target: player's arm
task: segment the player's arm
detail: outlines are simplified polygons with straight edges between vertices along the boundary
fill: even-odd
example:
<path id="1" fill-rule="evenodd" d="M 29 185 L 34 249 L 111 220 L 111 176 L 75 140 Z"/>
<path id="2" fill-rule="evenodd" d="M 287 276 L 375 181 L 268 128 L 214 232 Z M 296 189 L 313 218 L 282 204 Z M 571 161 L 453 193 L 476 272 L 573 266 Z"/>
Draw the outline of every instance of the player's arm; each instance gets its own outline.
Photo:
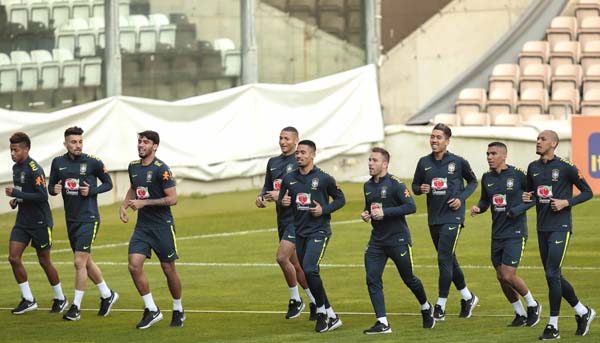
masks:
<path id="1" fill-rule="evenodd" d="M 287 186 L 288 183 L 285 176 L 281 184 L 281 188 L 280 188 L 278 197 L 277 202 L 280 205 L 284 207 L 288 207 L 290 206 L 292 201 L 291 200 L 290 190 Z"/>
<path id="2" fill-rule="evenodd" d="M 322 204 L 322 210 L 323 214 L 330 214 L 336 211 L 341 208 L 345 205 L 345 196 L 342 190 L 338 186 L 335 179 L 331 176 L 328 181 L 326 190 L 327 192 L 327 196 L 329 196 L 334 200 L 328 204 Z"/>
<path id="3" fill-rule="evenodd" d="M 366 182 L 363 186 L 363 192 L 365 203 L 365 205 L 362 213 L 361 214 L 361 219 L 366 222 L 368 223 L 370 221 L 371 217 L 369 210 L 369 205 L 367 199 L 367 184 Z"/>
<path id="4" fill-rule="evenodd" d="M 110 191 L 113 187 L 112 180 L 105 166 L 102 161 L 98 160 L 99 165 L 98 168 L 99 172 L 97 174 L 98 179 L 101 181 L 101 185 L 96 187 L 90 187 L 89 191 L 89 195 L 94 195 Z"/>
<path id="5" fill-rule="evenodd" d="M 130 200 L 130 206 L 134 209 L 140 209 L 146 206 L 173 206 L 177 204 L 177 198 L 176 187 L 173 187 L 168 188 L 164 189 L 165 197 L 160 198 L 156 199 L 150 199 Z"/>
<path id="6" fill-rule="evenodd" d="M 128 221 L 127 213 L 126 211 L 127 209 L 130 205 L 130 200 L 136 199 L 135 198 L 135 190 L 132 184 L 131 184 L 129 189 L 128 190 L 122 203 L 120 209 L 120 218 L 122 222 L 127 223 Z"/>
<path id="7" fill-rule="evenodd" d="M 462 158 L 462 177 L 467 183 L 465 189 L 459 194 L 459 198 L 464 204 L 467 198 L 476 190 L 478 183 L 476 176 L 471 167 L 468 161 Z"/>
<path id="8" fill-rule="evenodd" d="M 425 180 L 425 175 L 421 167 L 421 161 L 420 159 L 415 169 L 415 172 L 413 177 L 412 186 L 412 190 L 415 195 L 420 195 L 424 193 L 421 188 L 421 187 Z"/>
<path id="9" fill-rule="evenodd" d="M 532 175 L 532 162 L 528 167 L 526 174 L 526 183 L 525 190 L 523 193 L 522 198 L 523 202 L 528 203 L 534 203 L 533 198 L 535 195 L 535 191 L 534 193 L 535 188 L 534 181 Z"/>
<path id="10" fill-rule="evenodd" d="M 569 171 L 569 176 L 573 183 L 577 188 L 581 192 L 578 195 L 568 200 L 568 205 L 573 206 L 591 199 L 593 197 L 593 193 L 591 188 L 581 173 L 576 166 L 570 166 Z"/>
<path id="11" fill-rule="evenodd" d="M 7 195 L 17 198 L 21 199 L 26 202 L 42 203 L 48 201 L 48 194 L 46 190 L 46 183 L 44 177 L 44 172 L 39 166 L 37 170 L 33 172 L 34 182 L 33 192 L 24 192 L 13 187 L 10 195 L 7 191 Z"/>
<path id="12" fill-rule="evenodd" d="M 510 209 L 508 213 L 509 217 L 516 217 L 524 213 L 529 209 L 533 207 L 536 204 L 533 202 L 521 202 L 516 206 Z M 517 170 L 520 180 L 522 189 L 525 193 L 527 186 L 527 175 L 519 170 Z"/>
<path id="13" fill-rule="evenodd" d="M 50 177 L 48 183 L 48 193 L 53 196 L 55 196 L 60 193 L 61 193 L 62 189 L 62 181 L 59 180 L 58 171 L 58 169 L 56 165 L 56 159 L 53 159 L 51 166 L 50 173 Z"/>
<path id="14" fill-rule="evenodd" d="M 266 207 L 265 202 L 264 204 L 265 199 L 264 196 L 272 186 L 269 186 L 273 184 L 272 183 L 270 172 L 270 161 L 272 160 L 269 160 L 266 167 L 265 177 L 264 184 L 255 202 L 257 207 L 262 208 Z"/>
<path id="15" fill-rule="evenodd" d="M 406 215 L 411 214 L 416 212 L 416 206 L 414 200 L 411 195 L 409 191 L 404 184 L 393 180 L 395 190 L 394 195 L 400 204 L 399 206 L 383 208 L 384 217 L 394 217 Z"/>
<path id="16" fill-rule="evenodd" d="M 473 206 L 470 211 L 472 216 L 476 215 L 477 214 L 483 213 L 488 209 L 490 204 L 489 201 L 489 195 L 485 186 L 485 182 L 484 180 L 485 176 L 483 176 L 481 180 L 481 193 L 480 198 L 477 205 Z"/>

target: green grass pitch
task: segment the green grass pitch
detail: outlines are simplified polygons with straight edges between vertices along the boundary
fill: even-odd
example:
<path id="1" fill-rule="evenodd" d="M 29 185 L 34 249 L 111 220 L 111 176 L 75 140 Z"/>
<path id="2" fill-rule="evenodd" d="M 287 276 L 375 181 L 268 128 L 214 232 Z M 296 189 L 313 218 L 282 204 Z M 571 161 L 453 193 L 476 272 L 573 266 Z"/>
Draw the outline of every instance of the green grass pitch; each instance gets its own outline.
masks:
<path id="1" fill-rule="evenodd" d="M 148 330 L 136 330 L 135 325 L 141 317 L 143 304 L 133 285 L 127 270 L 127 243 L 133 229 L 135 215 L 130 212 L 130 224 L 122 224 L 118 218 L 118 204 L 101 208 L 102 225 L 93 250 L 94 258 L 101 268 L 109 286 L 120 293 L 120 299 L 107 318 L 96 317 L 100 295 L 90 280 L 83 302 L 82 319 L 78 322 L 68 322 L 46 312 L 51 304 L 52 292 L 31 248 L 27 249 L 24 257 L 32 289 L 41 309 L 21 316 L 12 315 L 9 310 L 20 301 L 20 293 L 7 260 L 8 239 L 14 220 L 14 213 L 0 216 L 0 234 L 4 241 L 0 246 L 0 342 L 245 342 L 416 342 L 534 342 L 542 331 L 548 316 L 547 288 L 537 249 L 534 209 L 529 211 L 530 237 L 519 272 L 543 307 L 543 320 L 534 328 L 506 328 L 513 317 L 512 308 L 503 296 L 489 261 L 490 231 L 489 212 L 474 218 L 468 217 L 457 248 L 457 255 L 466 275 L 468 286 L 481 300 L 471 319 L 458 319 L 460 295 L 453 287 L 448 301 L 446 321 L 438 323 L 433 330 L 422 329 L 418 303 L 403 283 L 392 264 L 388 264 L 384 277 L 387 311 L 393 334 L 366 337 L 361 331 L 373 325 L 375 319 L 366 288 L 363 255 L 370 232 L 370 226 L 357 220 L 364 205 L 361 184 L 342 184 L 348 203 L 332 217 L 333 236 L 322 265 L 322 277 L 333 306 L 343 320 L 343 326 L 334 332 L 317 334 L 306 313 L 294 320 L 284 320 L 289 293 L 275 258 L 277 239 L 273 206 L 258 210 L 254 205 L 256 191 L 235 192 L 208 196 L 181 197 L 174 211 L 180 256 L 178 268 L 183 284 L 183 303 L 188 315 L 184 328 L 169 328 L 171 301 L 165 280 L 155 258 L 148 261 L 145 267 L 157 305 L 164 311 L 165 319 Z M 600 311 L 600 260 L 598 226 L 599 197 L 574 208 L 574 234 L 562 271 L 573 284 L 579 297 L 586 304 Z M 416 274 L 423 282 L 431 303 L 437 299 L 437 270 L 436 255 L 427 230 L 425 197 L 416 197 L 418 212 L 408 217 L 413 239 L 413 252 Z M 62 208 L 53 212 L 55 221 L 53 259 L 59 271 L 65 293 L 72 301 L 74 270 L 67 239 Z M 600 319 L 593 324 L 587 337 L 575 337 L 574 311 L 563 301 L 560 325 L 562 340 L 570 342 L 600 342 Z M 469 208 L 479 197 L 479 190 L 468 201 Z"/>

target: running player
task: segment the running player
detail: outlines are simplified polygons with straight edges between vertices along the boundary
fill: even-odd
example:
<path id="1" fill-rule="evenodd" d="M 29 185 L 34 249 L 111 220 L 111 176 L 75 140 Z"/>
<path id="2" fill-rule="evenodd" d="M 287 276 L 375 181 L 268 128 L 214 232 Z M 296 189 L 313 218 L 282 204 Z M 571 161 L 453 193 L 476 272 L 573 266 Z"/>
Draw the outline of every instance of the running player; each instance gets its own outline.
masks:
<path id="1" fill-rule="evenodd" d="M 279 144 L 282 154 L 269 159 L 267 165 L 264 185 L 255 203 L 258 208 L 266 208 L 266 202 L 276 202 L 277 223 L 278 227 L 279 245 L 276 255 L 277 261 L 284 275 L 290 291 L 290 297 L 286 319 L 296 318 L 300 315 L 305 306 L 300 296 L 297 285 L 298 282 L 305 291 L 310 300 L 310 320 L 316 320 L 316 309 L 315 300 L 311 293 L 303 271 L 299 263 L 295 249 L 295 231 L 293 225 L 293 214 L 291 208 L 280 206 L 277 202 L 282 179 L 288 173 L 297 169 L 295 154 L 298 138 L 298 131 L 293 127 L 286 127 L 281 130 L 279 137 Z"/>
<path id="2" fill-rule="evenodd" d="M 471 207 L 471 216 L 485 212 L 491 205 L 492 224 L 491 261 L 496 271 L 496 275 L 505 296 L 514 308 L 515 318 L 509 326 L 514 327 L 527 326 L 533 328 L 540 320 L 542 306 L 533 297 L 526 284 L 517 274 L 517 269 L 523 254 L 528 235 L 526 212 L 529 208 L 533 207 L 533 203 L 523 203 L 522 196 L 527 183 L 524 171 L 518 168 L 506 164 L 507 148 L 503 142 L 493 142 L 488 145 L 486 154 L 490 170 L 483 175 L 481 182 L 481 196 L 477 205 Z M 526 311 L 518 296 L 523 296 L 527 304 Z"/>
<path id="3" fill-rule="evenodd" d="M 432 328 L 436 325 L 433 316 L 433 308 L 427 300 L 426 294 L 421 280 L 413 274 L 412 244 L 410 232 L 406 221 L 405 216 L 416 211 L 416 206 L 410 193 L 402 181 L 388 173 L 388 168 L 390 156 L 388 151 L 382 148 L 376 147 L 371 150 L 368 163 L 370 178 L 364 185 L 365 207 L 360 217 L 366 222 L 371 222 L 372 226 L 371 236 L 364 257 L 366 273 L 367 286 L 377 319 L 375 325 L 369 329 L 362 331 L 366 334 L 392 333 L 392 331 L 387 319 L 384 298 L 382 277 L 388 258 L 393 260 L 402 279 L 418 300 L 420 305 L 424 328 Z"/>
<path id="4" fill-rule="evenodd" d="M 171 209 L 177 202 L 176 185 L 169 167 L 159 159 L 155 155 L 160 143 L 160 138 L 157 132 L 148 130 L 138 133 L 138 152 L 140 159 L 131 162 L 128 169 L 130 186 L 120 209 L 120 218 L 124 223 L 128 223 L 127 208 L 138 210 L 137 222 L 129 244 L 128 253 L 129 270 L 134 283 L 145 304 L 145 310 L 141 321 L 135 326 L 139 329 L 146 329 L 162 319 L 163 315 L 155 303 L 150 289 L 148 279 L 143 269 L 145 260 L 150 257 L 153 249 L 160 262 L 161 267 L 166 277 L 168 286 L 173 300 L 173 308 L 171 326 L 176 327 L 182 327 L 186 318 L 182 305 L 182 288 L 180 278 L 176 270 L 175 261 L 178 257 L 175 229 Z"/>
<path id="5" fill-rule="evenodd" d="M 20 132 L 16 132 L 9 138 L 11 157 L 15 163 L 13 167 L 13 186 L 5 187 L 5 194 L 13 198 L 8 202 L 12 209 L 18 208 L 15 224 L 11 232 L 9 246 L 9 259 L 14 275 L 22 294 L 22 300 L 11 312 L 18 315 L 38 309 L 38 305 L 29 286 L 27 273 L 22 261 L 22 255 L 30 241 L 31 246 L 36 249 L 38 260 L 45 273 L 54 293 L 54 300 L 50 312 L 61 313 L 68 304 L 68 302 L 63 293 L 58 273 L 51 260 L 52 232 L 53 223 L 52 216 L 48 202 L 48 193 L 46 187 L 45 174 L 41 166 L 29 156 L 31 141 L 27 134 Z"/>
<path id="6" fill-rule="evenodd" d="M 576 295 L 574 289 L 562 274 L 561 269 L 572 233 L 572 223 L 571 208 L 576 205 L 592 198 L 593 194 L 590 187 L 576 166 L 570 162 L 555 155 L 555 150 L 560 142 L 557 133 L 548 129 L 540 133 L 537 138 L 536 151 L 540 158 L 530 163 L 527 172 L 527 192 L 523 192 L 523 202 L 536 202 L 538 243 L 549 291 L 550 315 L 548 324 L 539 338 L 541 340 L 554 340 L 560 338 L 558 322 L 562 297 L 575 309 L 577 325 L 576 335 L 585 336 L 589 331 L 590 325 L 596 314 L 594 310 L 582 304 Z M 582 193 L 573 197 L 573 185 Z"/>
<path id="7" fill-rule="evenodd" d="M 97 316 L 108 316 L 119 295 L 108 287 L 103 278 L 101 270 L 94 261 L 91 255 L 91 248 L 97 236 L 100 224 L 100 218 L 97 201 L 97 195 L 112 190 L 112 181 L 103 163 L 99 158 L 82 152 L 83 144 L 83 130 L 78 127 L 69 127 L 64 134 L 64 145 L 67 151 L 64 155 L 54 158 L 51 165 L 49 192 L 52 195 L 62 194 L 68 234 L 71 248 L 74 253 L 75 277 L 75 292 L 73 304 L 63 316 L 64 319 L 74 321 L 79 320 L 82 301 L 86 287 L 86 282 L 88 277 L 94 282 L 100 293 L 100 307 Z M 96 182 L 101 181 L 100 185 Z"/>
<path id="8" fill-rule="evenodd" d="M 282 182 L 278 200 L 283 207 L 292 207 L 296 232 L 296 249 L 298 257 L 306 276 L 310 289 L 316 300 L 317 311 L 315 331 L 320 332 L 332 331 L 342 325 L 342 321 L 334 311 L 330 304 L 321 278 L 319 265 L 323 257 L 331 235 L 330 219 L 333 212 L 343 207 L 345 203 L 345 197 L 334 178 L 314 165 L 316 150 L 316 144 L 309 140 L 301 140 L 298 145 L 295 155 L 298 169 L 286 175 Z M 330 196 L 334 200 L 329 203 Z"/>
<path id="9" fill-rule="evenodd" d="M 439 279 L 439 296 L 434 309 L 434 319 L 439 320 L 445 320 L 445 307 L 451 283 L 455 284 L 462 297 L 459 318 L 470 318 L 479 300 L 467 287 L 464 275 L 455 256 L 455 251 L 461 230 L 464 226 L 464 217 L 466 205 L 466 200 L 475 190 L 477 186 L 477 180 L 468 162 L 463 158 L 447 151 L 452 133 L 449 127 L 441 123 L 435 125 L 430 136 L 430 144 L 432 153 L 421 158 L 418 162 L 414 175 L 412 186 L 413 193 L 417 195 L 427 194 L 428 222 L 433 243 L 438 253 Z M 466 188 L 463 181 L 467 182 Z"/>

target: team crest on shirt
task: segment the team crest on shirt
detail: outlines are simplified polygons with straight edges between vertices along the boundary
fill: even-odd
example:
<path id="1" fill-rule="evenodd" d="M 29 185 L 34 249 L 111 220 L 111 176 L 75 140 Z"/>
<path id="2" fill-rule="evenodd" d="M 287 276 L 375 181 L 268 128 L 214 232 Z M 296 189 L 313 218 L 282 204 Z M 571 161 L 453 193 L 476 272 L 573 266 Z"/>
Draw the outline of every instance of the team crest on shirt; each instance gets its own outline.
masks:
<path id="1" fill-rule="evenodd" d="M 152 181 L 153 171 L 151 170 L 149 171 L 147 171 L 146 179 L 146 183 L 147 181 L 148 183 Z"/>
<path id="2" fill-rule="evenodd" d="M 506 186 L 508 191 L 509 190 L 513 190 L 514 184 L 514 179 L 512 178 L 508 178 L 507 181 Z"/>
<path id="3" fill-rule="evenodd" d="M 382 199 L 387 198 L 387 186 L 383 186 L 385 187 L 382 187 L 381 191 L 381 195 L 380 193 Z"/>
<path id="4" fill-rule="evenodd" d="M 87 171 L 87 163 L 81 163 L 80 166 L 80 175 L 85 175 Z"/>
<path id="5" fill-rule="evenodd" d="M 25 183 L 25 172 L 23 171 L 21 171 L 20 176 L 20 183 L 23 184 Z"/>
<path id="6" fill-rule="evenodd" d="M 313 178 L 311 182 L 311 189 L 316 190 L 319 184 L 319 179 L 317 178 Z"/>
<path id="7" fill-rule="evenodd" d="M 454 162 L 452 162 L 448 164 L 448 174 L 454 174 L 455 169 L 456 171 L 456 166 Z"/>
<path id="8" fill-rule="evenodd" d="M 552 172 L 551 177 L 552 175 L 552 181 L 558 181 L 559 175 L 559 169 L 553 169 Z"/>
<path id="9" fill-rule="evenodd" d="M 506 194 L 494 194 L 492 198 L 492 202 L 494 206 L 494 211 L 497 212 L 504 212 L 506 211 L 507 201 Z"/>
<path id="10" fill-rule="evenodd" d="M 286 173 L 287 173 L 291 172 L 294 168 L 293 169 L 293 164 L 288 164 L 286 167 Z"/>

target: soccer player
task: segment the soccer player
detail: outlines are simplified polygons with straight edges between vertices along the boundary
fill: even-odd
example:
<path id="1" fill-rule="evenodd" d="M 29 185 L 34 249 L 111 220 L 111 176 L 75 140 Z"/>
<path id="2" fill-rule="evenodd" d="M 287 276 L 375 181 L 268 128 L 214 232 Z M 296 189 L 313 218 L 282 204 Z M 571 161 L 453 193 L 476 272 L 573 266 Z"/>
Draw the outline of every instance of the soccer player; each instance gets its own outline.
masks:
<path id="1" fill-rule="evenodd" d="M 447 151 L 452 133 L 450 127 L 440 123 L 434 126 L 429 141 L 432 152 L 419 160 L 415 171 L 412 186 L 413 193 L 417 195 L 427 194 L 428 221 L 431 237 L 438 254 L 439 278 L 439 296 L 434 309 L 434 318 L 441 321 L 445 319 L 445 307 L 451 283 L 455 284 L 461 295 L 461 305 L 460 318 L 470 318 L 479 300 L 467 287 L 464 275 L 455 256 L 455 251 L 461 230 L 464 225 L 464 218 L 467 198 L 473 193 L 477 186 L 477 179 L 468 162 L 463 158 Z M 466 188 L 463 181 L 467 182 Z"/>
<path id="2" fill-rule="evenodd" d="M 382 276 L 389 257 L 394 262 L 403 281 L 416 297 L 420 304 L 424 328 L 432 328 L 436 325 L 433 316 L 433 309 L 427 298 L 422 282 L 413 273 L 412 244 L 410 232 L 404 216 L 416 212 L 416 206 L 410 193 L 402 181 L 395 176 L 388 173 L 388 168 L 390 156 L 387 150 L 375 146 L 371 151 L 368 161 L 369 173 L 371 177 L 364 185 L 365 207 L 360 217 L 366 222 L 371 222 L 373 228 L 364 258 L 367 286 L 377 319 L 375 325 L 369 329 L 362 331 L 366 334 L 379 334 L 392 332 L 386 316 Z"/>
<path id="3" fill-rule="evenodd" d="M 471 216 L 485 212 L 491 206 L 492 225 L 491 260 L 496 271 L 496 275 L 505 296 L 514 308 L 515 318 L 509 326 L 514 327 L 527 326 L 533 328 L 540 320 L 542 306 L 533 297 L 526 284 L 517 274 L 517 269 L 523 254 L 528 235 L 526 212 L 529 208 L 533 207 L 533 203 L 523 203 L 522 194 L 526 189 L 527 183 L 526 176 L 523 170 L 506 164 L 507 148 L 503 142 L 493 142 L 488 145 L 486 155 L 490 170 L 483 175 L 481 182 L 481 196 L 477 205 L 471 208 Z M 526 312 L 518 296 L 523 296 L 527 304 Z"/>
<path id="4" fill-rule="evenodd" d="M 52 232 L 53 222 L 49 204 L 44 171 L 40 165 L 28 155 L 31 144 L 29 136 L 22 132 L 16 132 L 9 138 L 11 157 L 15 163 L 13 167 L 13 186 L 5 187 L 5 194 L 13 198 L 8 202 L 12 209 L 18 208 L 15 224 L 11 232 L 9 246 L 9 259 L 14 275 L 22 294 L 22 300 L 11 312 L 18 315 L 38 309 L 38 305 L 29 286 L 27 273 L 22 261 L 22 255 L 30 241 L 37 254 L 39 262 L 45 273 L 54 293 L 53 304 L 50 313 L 61 313 L 68 304 L 68 302 L 63 293 L 58 273 L 51 260 Z"/>
<path id="5" fill-rule="evenodd" d="M 174 222 L 170 207 L 176 205 L 177 201 L 176 185 L 169 167 L 162 161 L 155 156 L 160 140 L 159 133 L 148 130 L 138 133 L 138 152 L 140 159 L 132 161 L 129 165 L 128 171 L 130 180 L 130 186 L 120 209 L 120 218 L 124 223 L 128 223 L 127 208 L 131 208 L 138 211 L 136 226 L 129 243 L 128 254 L 128 267 L 134 283 L 145 304 L 145 309 L 141 321 L 135 326 L 139 329 L 146 329 L 162 319 L 163 315 L 155 303 L 150 289 L 148 279 L 143 269 L 145 260 L 151 257 L 152 249 L 157 254 L 173 300 L 173 308 L 171 326 L 176 327 L 182 327 L 186 318 L 182 305 L 182 288 L 180 278 L 176 270 L 175 263 L 178 256 Z"/>
<path id="6" fill-rule="evenodd" d="M 277 202 L 282 179 L 288 173 L 297 169 L 295 154 L 298 138 L 298 130 L 293 127 L 286 127 L 281 130 L 279 137 L 279 144 L 282 154 L 269 159 L 267 165 L 264 185 L 255 203 L 258 208 L 266 208 L 266 202 L 276 202 L 277 223 L 278 227 L 279 245 L 276 255 L 277 261 L 284 275 L 290 291 L 290 297 L 286 319 L 296 318 L 300 315 L 305 306 L 298 291 L 297 282 L 302 286 L 310 300 L 310 320 L 316 320 L 316 309 L 315 300 L 309 288 L 295 251 L 295 230 L 293 224 L 293 215 L 291 207 L 282 207 Z"/>
<path id="7" fill-rule="evenodd" d="M 68 234 L 71 248 L 74 253 L 75 277 L 75 292 L 73 303 L 67 312 L 63 315 L 64 319 L 74 321 L 79 320 L 81 316 L 80 311 L 88 277 L 92 280 L 98 289 L 101 297 L 98 316 L 108 316 L 119 295 L 108 287 L 99 268 L 94 261 L 91 255 L 91 248 L 97 237 L 100 224 L 100 218 L 97 201 L 97 195 L 112 189 L 112 181 L 103 163 L 99 158 L 82 152 L 83 144 L 83 130 L 79 127 L 69 127 L 64 134 L 64 145 L 68 152 L 63 155 L 54 158 L 51 165 L 49 193 L 54 196 L 62 193 Z M 102 182 L 98 186 L 97 178 Z"/>
<path id="8" fill-rule="evenodd" d="M 596 314 L 595 310 L 583 305 L 578 299 L 572 286 L 563 276 L 561 272 L 562 265 L 572 233 L 572 226 L 571 207 L 593 198 L 592 190 L 576 166 L 566 160 L 555 155 L 555 150 L 560 142 L 557 133 L 548 129 L 538 134 L 536 146 L 536 153 L 541 158 L 530 163 L 527 172 L 527 192 L 523 192 L 523 202 L 536 202 L 538 243 L 549 291 L 550 315 L 548 324 L 539 338 L 541 340 L 552 340 L 560 338 L 558 323 L 562 296 L 575 309 L 577 325 L 576 335 L 585 336 L 589 331 L 590 325 Z M 573 185 L 582 193 L 573 197 Z"/>
<path id="9" fill-rule="evenodd" d="M 295 153 L 298 169 L 287 174 L 283 179 L 279 195 L 279 203 L 284 207 L 292 207 L 296 232 L 296 247 L 297 255 L 305 274 L 311 291 L 315 298 L 317 309 L 315 331 L 320 332 L 332 331 L 342 325 L 342 321 L 330 305 L 320 274 L 319 264 L 323 257 L 331 236 L 331 229 L 330 224 L 331 214 L 345 205 L 345 198 L 342 190 L 338 187 L 334 178 L 314 165 L 314 160 L 316 153 L 316 146 L 314 142 L 309 140 L 301 140 Z M 329 203 L 330 196 L 334 200 Z"/>

